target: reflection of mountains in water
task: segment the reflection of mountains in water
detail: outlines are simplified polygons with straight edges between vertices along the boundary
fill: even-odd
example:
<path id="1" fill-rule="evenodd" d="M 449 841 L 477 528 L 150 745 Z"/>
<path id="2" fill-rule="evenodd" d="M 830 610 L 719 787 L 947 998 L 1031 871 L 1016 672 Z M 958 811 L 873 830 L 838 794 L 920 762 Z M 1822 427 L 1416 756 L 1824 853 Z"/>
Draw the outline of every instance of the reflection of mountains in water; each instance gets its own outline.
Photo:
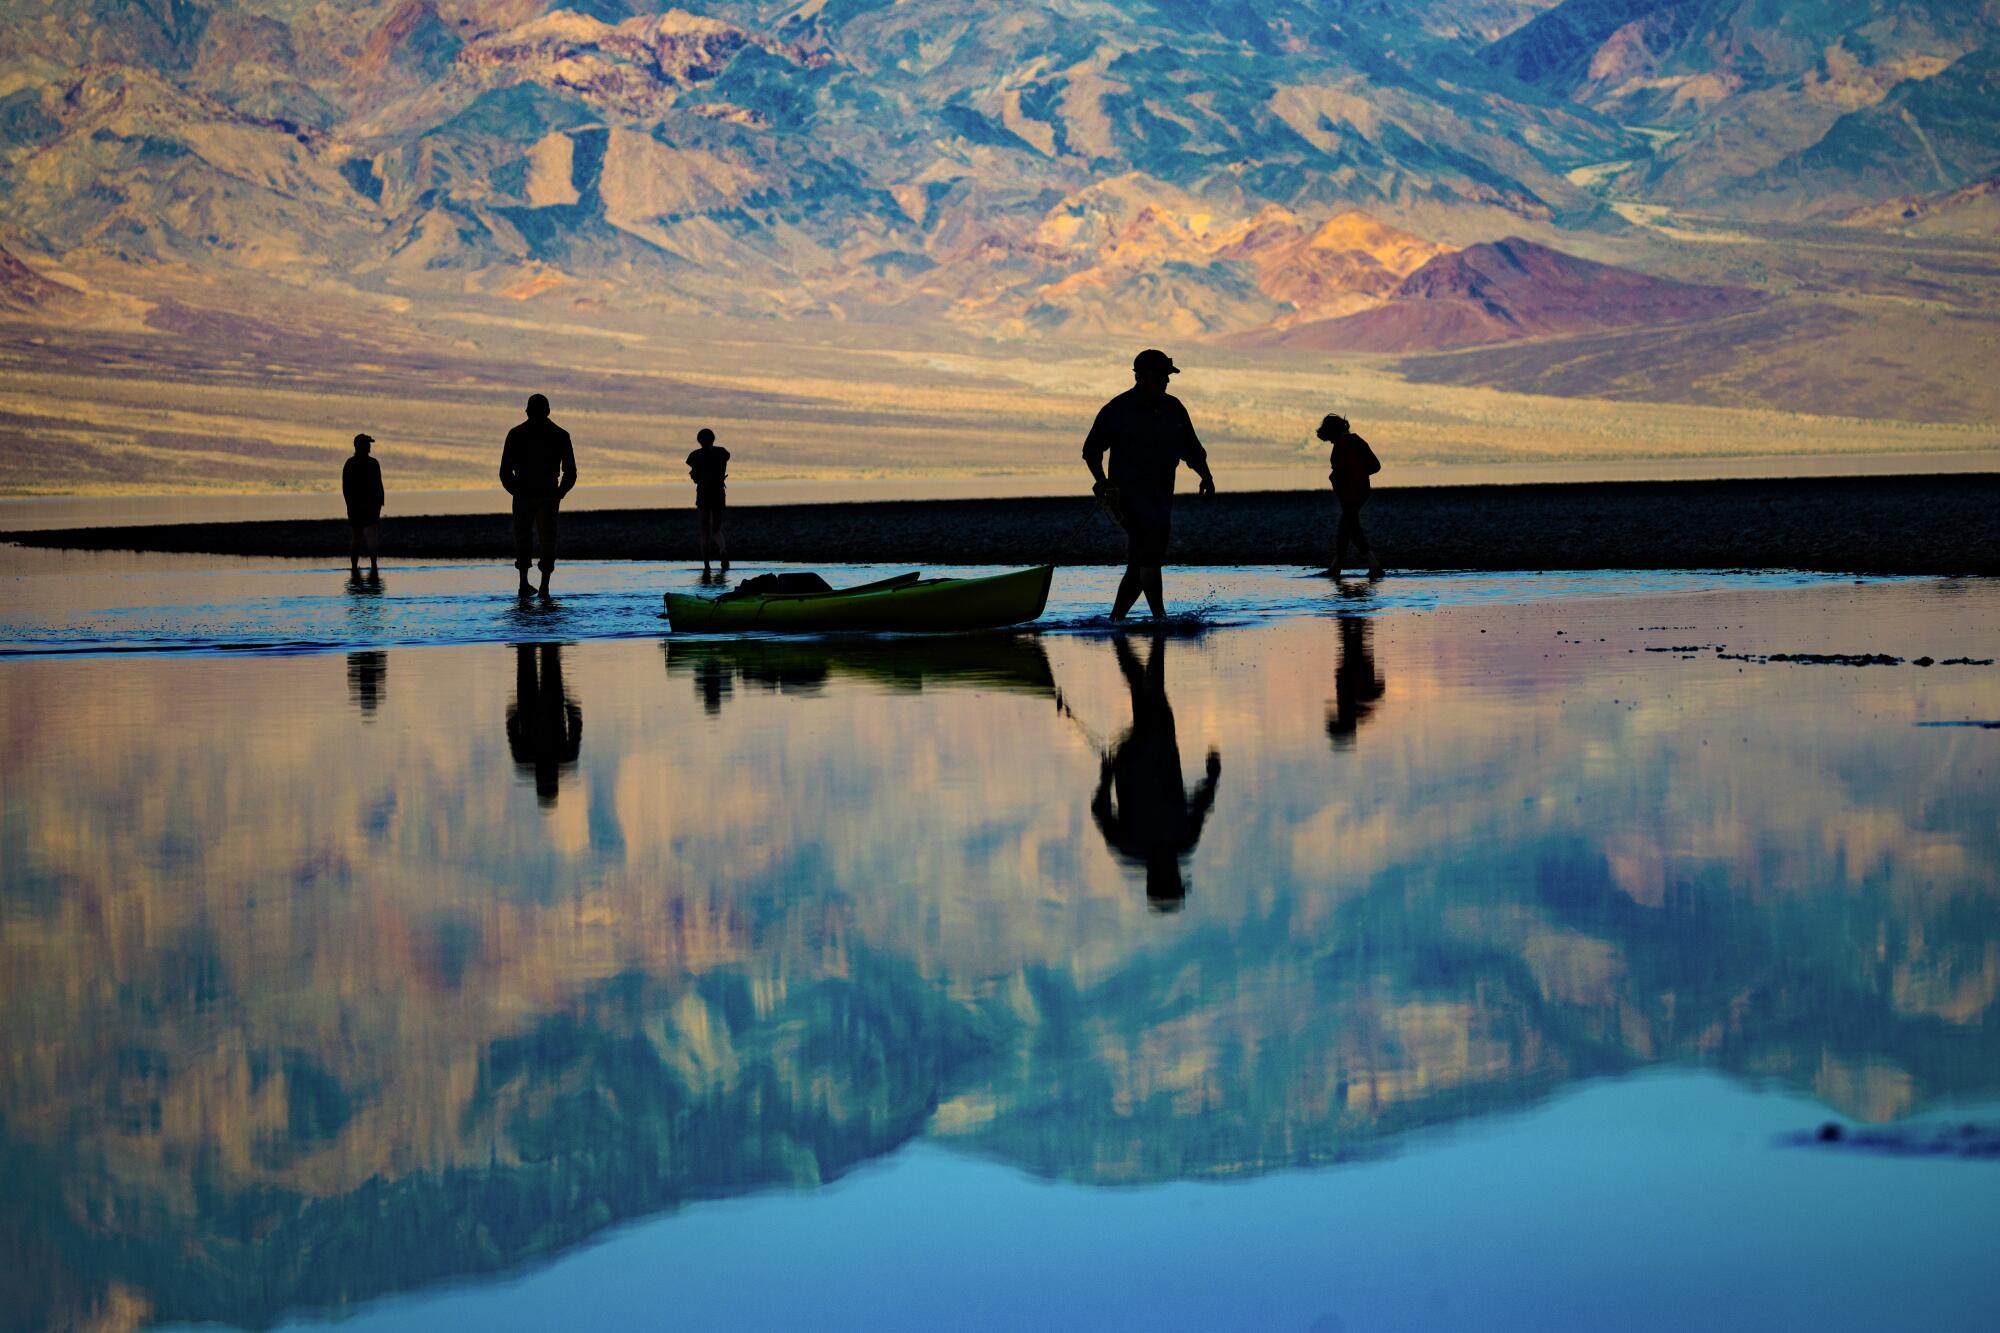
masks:
<path id="1" fill-rule="evenodd" d="M 1384 1155 L 1408 1131 L 1527 1105 L 1576 1080 L 1674 1060 L 1783 1080 L 1865 1114 L 1900 1112 L 1913 1086 L 1932 1096 L 1989 1091 L 2000 1063 L 2000 1032 L 1905 1011 L 1893 980 L 1849 945 L 1904 930 L 1881 899 L 1828 913 L 1747 903 L 1723 884 L 1689 887 L 1659 910 L 1618 894 L 1589 847 L 1449 864 L 1318 912 L 1296 902 L 1228 931 L 1207 930 L 1087 978 L 1048 962 L 991 986 L 961 988 L 912 957 L 862 942 L 839 908 L 797 893 L 728 923 L 723 937 L 633 970 L 550 991 L 563 960 L 486 957 L 475 932 L 449 994 L 349 998 L 313 1030 L 310 1010 L 256 1016 L 213 932 L 161 953 L 123 1029 L 69 1054 L 58 1114 L 105 1122 L 83 1158 L 59 1156 L 25 1123 L 0 1134 L 1 1267 L 141 1292 L 154 1317 L 264 1322 L 297 1307 L 328 1308 L 455 1274 L 500 1271 L 562 1250 L 617 1220 L 762 1187 L 816 1185 L 928 1131 L 1048 1176 L 1103 1184 L 1230 1176 Z M 401 1073 L 435 1055 L 396 1022 L 438 1022 L 459 1011 L 482 1014 L 445 1085 Z M 527 968 L 545 999 L 526 1023 L 503 1001 Z M 1965 920 L 1954 954 L 1987 956 L 1993 926 Z M 565 903 L 520 938 L 556 942 Z M 194 1106 L 236 1078 L 244 1105 Z M 674 923 L 702 914 L 692 901 L 665 914 Z M 213 1067 L 218 1043 L 239 1057 Z"/>
<path id="2" fill-rule="evenodd" d="M 761 1188 L 818 1186 L 920 1134 L 941 1084 L 954 1081 L 982 1048 L 963 1013 L 921 987 L 909 969 L 848 955 L 842 975 L 763 978 L 740 974 L 611 978 L 479 1051 L 475 1084 L 456 1112 L 454 1159 L 433 1169 L 350 1178 L 349 1156 L 379 1161 L 399 1154 L 376 1137 L 424 1123 L 422 1108 L 378 1107 L 331 1047 L 252 1066 L 252 1076 L 287 1104 L 277 1124 L 216 1124 L 187 1191 L 171 1178 L 68 1160 L 0 1133 L 0 1258 L 0 1303 L 25 1328 L 70 1327 L 122 1305 L 136 1323 L 181 1320 L 262 1326 L 297 1308 L 327 1310 L 453 1276 L 498 1272 L 555 1255 L 619 1220 Z M 112 1115 L 160 1116 L 173 1056 L 130 1051 L 108 1090 Z M 230 1137 L 255 1139 L 254 1161 L 227 1163 Z"/>
<path id="3" fill-rule="evenodd" d="M 786 693 L 810 693 L 841 677 L 907 692 L 957 686 L 1055 697 L 1055 683 L 1045 651 L 1035 637 L 1016 635 L 943 635 L 890 638 L 663 640 L 668 674 L 689 675 L 713 709 L 734 684 Z"/>

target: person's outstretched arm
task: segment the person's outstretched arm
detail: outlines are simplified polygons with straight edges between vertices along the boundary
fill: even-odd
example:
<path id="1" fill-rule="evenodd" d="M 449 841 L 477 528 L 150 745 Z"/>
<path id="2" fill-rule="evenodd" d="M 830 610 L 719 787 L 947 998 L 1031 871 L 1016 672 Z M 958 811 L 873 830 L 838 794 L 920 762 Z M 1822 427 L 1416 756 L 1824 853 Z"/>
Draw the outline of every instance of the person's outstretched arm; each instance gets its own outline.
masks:
<path id="1" fill-rule="evenodd" d="M 1113 763 L 1108 755 L 1101 760 L 1099 780 L 1090 805 L 1091 814 L 1101 833 L 1109 843 L 1115 846 L 1120 845 L 1122 837 L 1122 822 L 1114 810 L 1112 796 L 1113 774 Z"/>
<path id="2" fill-rule="evenodd" d="M 1185 851 L 1191 851 L 1199 839 L 1205 821 L 1213 805 L 1220 772 L 1219 752 L 1211 748 L 1207 757 L 1204 777 L 1198 784 L 1189 801 L 1189 824 Z"/>
<path id="3" fill-rule="evenodd" d="M 1200 478 L 1200 494 L 1213 495 L 1216 489 L 1214 479 L 1208 464 L 1206 452 L 1193 427 L 1191 418 L 1182 404 L 1181 411 L 1183 421 L 1182 438 L 1178 452 L 1180 457 Z"/>
<path id="4" fill-rule="evenodd" d="M 570 437 L 565 430 L 561 436 L 561 477 L 557 499 L 565 497 L 577 484 L 578 472 Z"/>

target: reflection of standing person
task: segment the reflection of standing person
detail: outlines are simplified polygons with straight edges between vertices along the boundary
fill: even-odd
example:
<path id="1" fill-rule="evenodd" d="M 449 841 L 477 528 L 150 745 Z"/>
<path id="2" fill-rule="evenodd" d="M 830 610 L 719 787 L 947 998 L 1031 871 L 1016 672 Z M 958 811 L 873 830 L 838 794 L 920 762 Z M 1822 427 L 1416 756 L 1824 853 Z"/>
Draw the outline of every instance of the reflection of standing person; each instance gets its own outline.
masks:
<path id="1" fill-rule="evenodd" d="M 366 720 L 372 720 L 381 703 L 385 689 L 387 657 L 381 650 L 350 652 L 347 661 L 347 677 L 352 701 Z"/>
<path id="2" fill-rule="evenodd" d="M 350 529 L 350 564 L 352 577 L 360 578 L 359 560 L 364 544 L 369 554 L 371 575 L 379 574 L 379 553 L 380 517 L 386 499 L 379 461 L 370 456 L 374 438 L 362 432 L 353 437 L 354 454 L 344 463 L 342 474 L 342 491 Z"/>
<path id="3" fill-rule="evenodd" d="M 1115 397 L 1099 411 L 1081 453 L 1094 478 L 1094 490 L 1125 529 L 1128 541 L 1128 565 L 1115 596 L 1111 619 L 1122 620 L 1142 592 L 1155 619 L 1164 616 L 1161 570 L 1171 533 L 1171 511 L 1177 465 L 1185 461 L 1201 479 L 1200 494 L 1212 495 L 1216 489 L 1203 447 L 1180 400 L 1166 392 L 1169 377 L 1179 372 L 1165 352 L 1150 348 L 1138 354 L 1133 363 L 1134 387 Z M 1108 476 L 1103 462 L 1107 451 L 1110 455 Z"/>
<path id="4" fill-rule="evenodd" d="M 715 444 L 715 434 L 710 428 L 702 428 L 697 435 L 698 448 L 689 454 L 686 461 L 690 477 L 695 482 L 700 544 L 704 575 L 710 573 L 711 550 L 720 562 L 721 570 L 726 573 L 729 567 L 722 531 L 726 502 L 726 479 L 730 452 Z"/>
<path id="5" fill-rule="evenodd" d="M 580 752 L 582 718 L 580 706 L 569 699 L 563 682 L 560 644 L 546 643 L 539 645 L 517 644 L 515 699 L 506 713 L 506 728 L 511 755 L 519 768 L 533 775 L 539 804 L 549 808 L 556 803 L 561 772 L 576 765 Z"/>
<path id="6" fill-rule="evenodd" d="M 1385 693 L 1385 681 L 1376 668 L 1370 640 L 1372 625 L 1368 617 L 1342 616 L 1339 620 L 1339 654 L 1335 671 L 1335 697 L 1327 711 L 1326 729 L 1335 749 L 1352 748 L 1358 727 L 1368 719 Z"/>
<path id="7" fill-rule="evenodd" d="M 1114 647 L 1131 694 L 1133 725 L 1104 758 L 1090 809 L 1107 845 L 1122 858 L 1145 868 L 1148 903 L 1159 911 L 1178 910 L 1187 892 L 1181 871 L 1182 860 L 1194 850 L 1213 802 L 1220 771 L 1219 753 L 1211 748 L 1206 758 L 1205 775 L 1191 794 L 1184 789 L 1175 722 L 1164 681 L 1165 637 L 1155 635 L 1151 653 L 1143 668 L 1130 644 L 1121 635 Z"/>
<path id="8" fill-rule="evenodd" d="M 1338 577 L 1345 563 L 1348 546 L 1352 541 L 1358 554 L 1368 564 L 1368 578 L 1381 578 L 1385 574 L 1360 524 L 1360 512 L 1370 496 L 1372 476 L 1381 470 L 1381 464 L 1366 440 L 1352 432 L 1348 419 L 1330 413 L 1323 420 L 1317 432 L 1318 438 L 1331 444 L 1329 477 L 1340 508 L 1340 516 L 1334 537 L 1330 572 Z"/>
<path id="9" fill-rule="evenodd" d="M 536 556 L 541 575 L 539 594 L 546 601 L 555 560 L 559 503 L 577 483 L 577 470 L 570 435 L 549 419 L 550 405 L 547 398 L 537 392 L 527 401 L 527 419 L 513 428 L 506 437 L 499 472 L 501 483 L 512 497 L 515 562 L 520 577 L 519 592 L 523 597 L 531 591 L 528 578 L 531 550 Z"/>

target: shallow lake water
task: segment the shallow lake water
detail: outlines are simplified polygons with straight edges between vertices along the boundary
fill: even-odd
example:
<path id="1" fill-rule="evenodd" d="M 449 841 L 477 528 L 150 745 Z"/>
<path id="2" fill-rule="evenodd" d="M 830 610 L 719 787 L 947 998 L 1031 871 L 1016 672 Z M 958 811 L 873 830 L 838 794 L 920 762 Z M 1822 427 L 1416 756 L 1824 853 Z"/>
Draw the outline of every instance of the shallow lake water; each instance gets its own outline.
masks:
<path id="1" fill-rule="evenodd" d="M 1892 1155 L 1808 1141 L 1821 1123 L 1923 1127 L 2000 1119 L 2000 597 L 1994 582 L 1712 574 L 1445 575 L 1337 585 L 1278 569 L 1185 571 L 1168 588 L 1186 615 L 1165 635 L 1105 631 L 1106 570 L 1061 571 L 1047 633 L 927 639 L 670 639 L 658 592 L 695 581 L 685 567 L 566 566 L 555 608 L 518 608 L 491 566 L 390 570 L 378 592 L 323 566 L 13 553 L 0 568 L 0 1071 L 0 1327 L 313 1323 L 358 1327 L 1843 1328 L 1989 1328 L 2000 1165 L 1959 1154 Z M 1768 661 L 1774 654 L 1879 654 L 1898 663 Z"/>

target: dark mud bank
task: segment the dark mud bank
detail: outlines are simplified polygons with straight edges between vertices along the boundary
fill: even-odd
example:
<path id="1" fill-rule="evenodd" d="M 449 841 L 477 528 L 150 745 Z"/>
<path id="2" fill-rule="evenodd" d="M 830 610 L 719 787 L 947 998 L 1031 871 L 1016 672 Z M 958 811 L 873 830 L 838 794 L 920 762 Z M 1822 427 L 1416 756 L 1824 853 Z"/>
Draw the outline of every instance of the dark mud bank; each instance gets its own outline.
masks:
<path id="1" fill-rule="evenodd" d="M 1379 490 L 1365 512 L 1366 525 L 1389 567 L 1412 569 L 1788 568 L 1881 573 L 2000 574 L 2000 473 L 1935 476 L 1466 486 Z M 1123 542 L 1103 515 L 1084 523 L 1091 501 L 1078 498 L 837 503 L 735 508 L 726 532 L 736 562 L 1117 563 Z M 1209 500 L 1186 494 L 1177 499 L 1171 560 L 1180 564 L 1325 564 L 1335 511 L 1326 492 L 1225 492 Z M 4 534 L 5 540 L 57 548 L 345 558 L 349 532 L 340 520 L 283 521 L 89 528 Z M 695 517 L 689 509 L 577 511 L 562 518 L 561 549 L 567 559 L 698 559 Z M 389 559 L 511 558 L 510 523 L 499 509 L 489 516 L 395 516 L 393 494 L 383 530 L 383 554 Z"/>

